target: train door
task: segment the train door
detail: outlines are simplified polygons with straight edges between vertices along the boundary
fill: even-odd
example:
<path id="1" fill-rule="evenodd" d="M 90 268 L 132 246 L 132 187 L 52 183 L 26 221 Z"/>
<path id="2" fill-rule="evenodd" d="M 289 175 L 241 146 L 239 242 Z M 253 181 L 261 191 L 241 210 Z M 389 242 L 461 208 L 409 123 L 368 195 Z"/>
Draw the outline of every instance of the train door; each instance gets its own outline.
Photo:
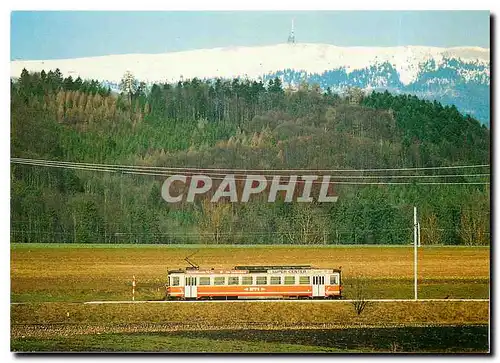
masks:
<path id="1" fill-rule="evenodd" d="M 185 298 L 197 298 L 197 277 L 186 276 L 185 279 L 185 283 L 184 294 Z"/>
<path id="2" fill-rule="evenodd" d="M 312 279 L 312 289 L 313 293 L 312 296 L 315 297 L 325 297 L 325 277 L 323 276 L 313 276 Z"/>

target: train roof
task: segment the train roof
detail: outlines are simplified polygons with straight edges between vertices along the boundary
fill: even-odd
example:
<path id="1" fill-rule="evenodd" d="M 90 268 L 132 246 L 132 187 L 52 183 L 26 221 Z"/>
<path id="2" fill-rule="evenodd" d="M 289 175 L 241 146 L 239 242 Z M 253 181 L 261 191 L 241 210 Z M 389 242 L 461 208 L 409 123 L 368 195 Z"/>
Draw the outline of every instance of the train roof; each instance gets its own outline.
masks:
<path id="1" fill-rule="evenodd" d="M 315 268 L 310 265 L 264 265 L 243 266 L 235 266 L 232 270 L 218 269 L 209 269 L 201 270 L 197 268 L 189 267 L 183 269 L 169 270 L 168 273 L 186 273 L 190 272 L 197 273 L 244 273 L 248 272 L 259 273 L 266 273 L 270 271 L 276 272 L 278 271 L 303 270 L 332 270 L 335 272 L 340 272 L 340 269 L 332 268 Z"/>
<path id="2" fill-rule="evenodd" d="M 297 270 L 312 269 L 311 265 L 298 265 L 276 266 L 265 266 L 255 265 L 253 266 L 235 266 L 234 270 L 243 270 L 255 272 L 258 271 L 279 270 Z"/>

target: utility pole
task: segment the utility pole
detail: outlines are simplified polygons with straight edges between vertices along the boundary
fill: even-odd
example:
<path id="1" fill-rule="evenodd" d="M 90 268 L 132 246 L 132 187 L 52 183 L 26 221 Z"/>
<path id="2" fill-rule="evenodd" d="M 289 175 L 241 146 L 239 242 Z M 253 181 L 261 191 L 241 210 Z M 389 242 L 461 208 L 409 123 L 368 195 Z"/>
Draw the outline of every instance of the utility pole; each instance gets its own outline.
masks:
<path id="1" fill-rule="evenodd" d="M 417 212 L 417 208 L 418 207 L 414 206 L 414 299 L 417 300 L 418 298 L 417 277 L 417 261 L 418 251 L 417 247 L 418 243 L 418 231 Z"/>
<path id="2" fill-rule="evenodd" d="M 418 247 L 421 247 L 421 229 L 420 222 L 417 222 L 418 236 Z"/>

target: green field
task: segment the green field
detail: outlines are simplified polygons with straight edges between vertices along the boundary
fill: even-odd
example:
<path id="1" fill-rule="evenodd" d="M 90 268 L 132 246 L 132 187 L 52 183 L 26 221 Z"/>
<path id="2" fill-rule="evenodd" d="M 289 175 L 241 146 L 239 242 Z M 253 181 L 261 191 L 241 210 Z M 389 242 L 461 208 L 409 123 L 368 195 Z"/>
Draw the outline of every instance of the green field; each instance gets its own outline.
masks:
<path id="1" fill-rule="evenodd" d="M 248 246 L 244 247 L 222 246 L 44 245 L 12 244 L 11 249 L 11 301 L 18 304 L 11 305 L 11 349 L 15 351 L 141 351 L 239 351 L 258 352 L 411 351 L 488 351 L 488 344 L 485 338 L 489 320 L 489 305 L 488 301 L 449 302 L 370 302 L 359 316 L 350 302 L 249 302 L 109 304 L 103 305 L 81 304 L 86 301 L 105 300 L 131 300 L 131 276 L 137 276 L 137 301 L 162 300 L 165 294 L 164 285 L 167 270 L 186 266 L 184 258 L 198 250 L 192 259 L 203 267 L 230 267 L 240 264 L 309 264 L 319 267 L 342 267 L 345 297 L 353 297 L 354 288 L 362 283 L 365 298 L 413 298 L 413 249 L 409 247 L 364 247 Z M 490 249 L 482 247 L 422 247 L 419 251 L 419 298 L 489 298 Z M 313 332 L 319 329 L 327 330 L 346 339 L 344 335 L 361 337 L 370 332 L 376 332 L 350 347 L 331 341 L 323 345 Z M 280 332 L 292 332 L 298 329 L 304 334 L 304 344 L 299 340 L 278 339 Z M 425 329 L 421 339 L 412 340 L 407 329 Z M 475 337 L 469 345 L 457 344 L 472 333 Z M 384 337 L 382 345 L 371 342 L 377 334 Z M 253 331 L 251 338 L 240 334 Z M 455 339 L 444 339 L 451 334 Z M 387 329 L 396 329 L 389 334 Z"/>
<path id="2" fill-rule="evenodd" d="M 12 349 L 19 351 L 87 351 L 98 352 L 102 351 L 127 352 L 141 351 L 158 352 L 206 352 L 265 353 L 269 352 L 278 353 L 370 353 L 387 352 L 396 353 L 401 352 L 422 351 L 439 353 L 446 352 L 452 353 L 463 352 L 488 352 L 488 327 L 484 325 L 479 326 L 406 328 L 360 328 L 293 330 L 223 330 L 201 331 L 184 331 L 153 333 L 93 334 L 70 336 L 59 336 L 41 340 L 36 338 L 13 339 Z M 414 339 L 417 335 L 422 339 Z"/>

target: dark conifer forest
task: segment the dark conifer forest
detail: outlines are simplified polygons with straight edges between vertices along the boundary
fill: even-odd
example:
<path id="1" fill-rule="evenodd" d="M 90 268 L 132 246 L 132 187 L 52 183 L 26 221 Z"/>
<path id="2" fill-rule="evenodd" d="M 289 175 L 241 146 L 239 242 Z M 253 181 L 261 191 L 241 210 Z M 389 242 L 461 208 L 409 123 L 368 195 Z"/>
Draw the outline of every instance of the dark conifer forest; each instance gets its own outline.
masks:
<path id="1" fill-rule="evenodd" d="M 289 169 L 328 170 L 339 200 L 335 203 L 287 203 L 280 199 L 275 203 L 268 203 L 264 194 L 247 203 L 214 203 L 204 200 L 188 203 L 169 204 L 160 196 L 165 175 L 108 172 L 97 170 L 11 163 L 11 241 L 25 243 L 196 243 L 219 244 L 410 244 L 413 240 L 413 205 L 418 208 L 422 244 L 471 245 L 488 245 L 490 240 L 490 130 L 470 116 L 461 114 L 455 106 L 446 106 L 409 95 L 374 92 L 367 94 L 355 87 L 340 95 L 313 85 L 302 84 L 297 90 L 284 87 L 278 77 L 266 83 L 248 80 L 187 80 L 182 82 L 147 85 L 134 79 L 132 74 L 125 74 L 119 94 L 102 85 L 100 81 L 64 78 L 58 70 L 38 73 L 23 72 L 18 79 L 11 79 L 11 158 L 19 158 L 82 163 L 174 168 L 205 168 L 262 169 L 267 176 Z M 215 178 L 225 171 L 211 171 L 204 173 Z"/>

